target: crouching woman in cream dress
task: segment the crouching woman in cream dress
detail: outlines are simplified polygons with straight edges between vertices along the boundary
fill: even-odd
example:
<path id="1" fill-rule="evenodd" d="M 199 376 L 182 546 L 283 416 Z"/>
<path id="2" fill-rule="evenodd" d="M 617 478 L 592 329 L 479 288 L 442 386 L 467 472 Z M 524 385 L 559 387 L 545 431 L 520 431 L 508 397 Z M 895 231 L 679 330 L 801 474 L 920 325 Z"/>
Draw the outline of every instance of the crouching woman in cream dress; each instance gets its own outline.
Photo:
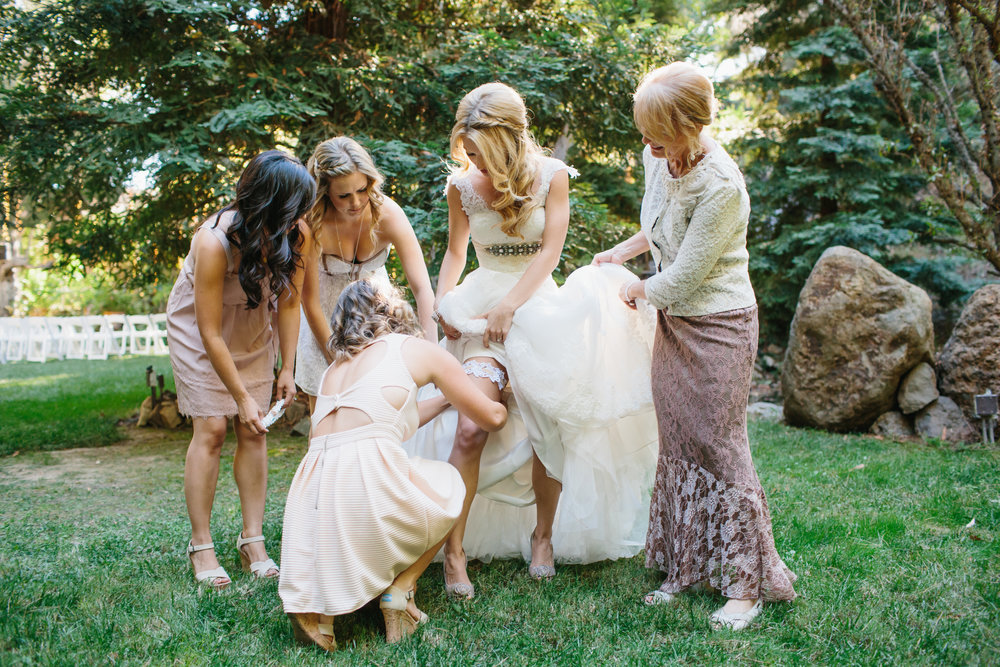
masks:
<path id="1" fill-rule="evenodd" d="M 310 448 L 293 477 L 285 509 L 279 593 L 298 640 L 334 650 L 332 616 L 351 613 L 380 595 L 388 642 L 399 641 L 428 619 L 413 602 L 416 581 L 432 560 L 461 511 L 466 488 L 457 470 L 447 462 L 409 458 L 399 443 L 451 403 L 488 432 L 502 428 L 508 415 L 503 404 L 488 399 L 463 372 L 460 363 L 441 347 L 414 336 L 419 330 L 412 311 L 401 298 L 362 280 L 349 285 L 341 295 L 331 319 L 330 350 L 335 359 L 321 379 L 313 416 Z M 417 387 L 434 382 L 444 396 L 416 405 Z"/>

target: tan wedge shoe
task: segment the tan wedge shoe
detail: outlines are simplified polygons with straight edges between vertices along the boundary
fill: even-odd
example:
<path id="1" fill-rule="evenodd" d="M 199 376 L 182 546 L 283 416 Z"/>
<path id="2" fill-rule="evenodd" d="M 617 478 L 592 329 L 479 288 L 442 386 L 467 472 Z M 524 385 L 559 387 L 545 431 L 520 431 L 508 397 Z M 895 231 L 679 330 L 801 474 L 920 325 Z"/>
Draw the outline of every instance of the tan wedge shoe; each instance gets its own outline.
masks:
<path id="1" fill-rule="evenodd" d="M 288 613 L 287 615 L 292 625 L 294 638 L 300 643 L 307 646 L 315 645 L 324 650 L 330 652 L 335 651 L 337 647 L 332 624 L 319 623 L 320 615 L 316 613 Z"/>

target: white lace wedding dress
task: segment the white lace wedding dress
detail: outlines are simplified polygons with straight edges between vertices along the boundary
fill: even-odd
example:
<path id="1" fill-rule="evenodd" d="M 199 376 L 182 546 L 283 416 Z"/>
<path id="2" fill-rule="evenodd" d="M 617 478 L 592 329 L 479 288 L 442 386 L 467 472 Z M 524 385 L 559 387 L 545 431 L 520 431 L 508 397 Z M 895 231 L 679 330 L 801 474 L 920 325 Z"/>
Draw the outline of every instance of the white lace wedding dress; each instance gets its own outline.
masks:
<path id="1" fill-rule="evenodd" d="M 508 369 L 508 423 L 502 431 L 490 434 L 482 457 L 478 493 L 472 506 L 463 545 L 470 559 L 530 557 L 529 537 L 536 519 L 530 473 L 533 447 L 550 475 L 563 483 L 552 540 L 557 562 L 579 563 L 633 556 L 643 547 L 647 528 L 650 492 L 656 464 L 657 432 L 650 387 L 651 352 L 656 312 L 643 301 L 637 312 L 626 307 L 617 296 L 621 284 L 636 277 L 621 266 L 584 267 L 574 272 L 561 288 L 550 278 L 516 311 L 505 344 L 481 345 L 486 320 L 476 317 L 490 310 L 510 291 L 535 257 L 545 224 L 545 208 L 538 208 L 522 228 L 523 238 L 509 237 L 499 229 L 501 216 L 487 206 L 467 178 L 453 178 L 469 221 L 479 266 L 439 302 L 441 317 L 464 334 L 459 341 L 441 341 L 462 362 L 476 355 L 494 357 Z M 453 408 L 428 424 L 403 445 L 410 455 L 446 460 L 451 452 L 458 417 Z M 540 187 L 545 197 L 553 174 L 569 167 L 554 158 L 542 158 Z"/>

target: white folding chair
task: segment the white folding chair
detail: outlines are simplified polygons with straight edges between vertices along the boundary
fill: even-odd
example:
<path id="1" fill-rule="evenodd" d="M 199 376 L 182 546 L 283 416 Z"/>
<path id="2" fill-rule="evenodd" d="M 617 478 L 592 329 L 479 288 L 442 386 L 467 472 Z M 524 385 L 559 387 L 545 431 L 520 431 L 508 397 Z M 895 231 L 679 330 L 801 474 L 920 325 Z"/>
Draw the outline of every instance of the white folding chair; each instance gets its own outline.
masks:
<path id="1" fill-rule="evenodd" d="M 110 329 L 110 334 L 112 341 L 109 353 L 115 355 L 124 355 L 127 351 L 129 339 L 129 326 L 127 316 L 119 313 L 105 314 L 104 317 Z"/>
<path id="2" fill-rule="evenodd" d="M 86 324 L 87 317 L 81 316 L 59 317 L 59 321 L 61 329 L 63 352 L 66 359 L 87 359 L 87 354 L 89 335 L 89 328 Z"/>
<path id="3" fill-rule="evenodd" d="M 138 355 L 147 355 L 152 354 L 154 327 L 150 319 L 149 315 L 127 315 L 126 319 L 129 329 L 129 349 L 131 354 Z"/>
<path id="4" fill-rule="evenodd" d="M 17 361 L 22 360 L 25 356 L 27 348 L 27 336 L 22 322 L 22 318 L 10 317 L 4 317 L 4 321 L 7 339 L 5 356 L 7 361 Z"/>
<path id="5" fill-rule="evenodd" d="M 58 359 L 65 358 L 67 350 L 67 336 L 69 328 L 65 321 L 69 318 L 61 317 L 45 317 L 45 323 L 54 341 L 53 350 L 53 356 Z"/>
<path id="6" fill-rule="evenodd" d="M 153 347 L 153 354 L 161 355 L 165 355 L 169 354 L 167 340 L 166 317 L 166 313 L 157 313 L 149 316 L 153 331 L 152 335 Z"/>
<path id="7" fill-rule="evenodd" d="M 84 318 L 84 327 L 87 331 L 88 335 L 86 350 L 86 358 L 102 360 L 108 358 L 113 342 L 113 337 L 111 327 L 104 316 L 89 316 Z"/>
<path id="8" fill-rule="evenodd" d="M 8 325 L 4 321 L 10 318 L 4 317 L 0 317 L 0 364 L 6 363 L 8 361 L 7 356 L 9 337 Z"/>
<path id="9" fill-rule="evenodd" d="M 26 333 L 27 339 L 26 343 L 25 360 L 35 362 L 45 362 L 51 357 L 58 357 L 58 341 L 53 335 L 44 317 L 27 317 L 22 320 L 22 326 Z"/>

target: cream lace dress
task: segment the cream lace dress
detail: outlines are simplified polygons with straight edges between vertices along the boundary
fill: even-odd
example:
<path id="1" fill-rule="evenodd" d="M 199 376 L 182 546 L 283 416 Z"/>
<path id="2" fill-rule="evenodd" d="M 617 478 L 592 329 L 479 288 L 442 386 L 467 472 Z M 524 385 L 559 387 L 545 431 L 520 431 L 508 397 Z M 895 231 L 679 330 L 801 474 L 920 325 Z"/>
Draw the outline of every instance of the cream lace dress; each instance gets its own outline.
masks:
<path id="1" fill-rule="evenodd" d="M 648 502 L 655 465 L 657 435 L 650 388 L 650 358 L 656 313 L 650 308 L 631 311 L 618 298 L 619 286 L 636 278 L 621 266 L 583 267 L 572 274 L 561 288 L 550 277 L 515 313 L 505 344 L 481 345 L 486 320 L 476 318 L 491 309 L 513 288 L 536 255 L 529 246 L 540 242 L 545 224 L 545 208 L 537 208 L 522 229 L 523 238 L 509 237 L 500 230 L 501 215 L 489 208 L 467 178 L 452 178 L 468 218 L 479 267 L 467 275 L 460 285 L 441 299 L 439 309 L 443 319 L 463 333 L 461 340 L 442 342 L 461 362 L 480 355 L 495 358 L 508 369 L 508 420 L 504 429 L 489 436 L 481 461 L 478 494 L 473 503 L 463 545 L 470 559 L 530 557 L 529 537 L 536 519 L 530 473 L 533 448 L 550 475 L 564 484 L 552 540 L 558 561 L 580 563 L 635 555 L 643 546 L 648 520 Z M 404 446 L 409 453 L 445 461 L 450 455 L 458 417 L 452 409 L 420 429 Z M 546 196 L 552 177 L 561 170 L 576 172 L 557 159 L 543 158 L 540 183 L 541 196 Z"/>
<path id="2" fill-rule="evenodd" d="M 384 266 L 390 250 L 389 245 L 364 261 L 348 262 L 333 253 L 320 254 L 318 278 L 320 304 L 324 317 L 329 320 L 341 293 L 346 286 L 355 280 L 363 279 L 368 280 L 383 288 L 390 288 L 391 282 Z M 298 387 L 307 394 L 314 396 L 318 393 L 320 379 L 327 367 L 326 358 L 307 321 L 304 310 L 300 308 L 300 324 L 296 355 L 295 382 Z"/>

